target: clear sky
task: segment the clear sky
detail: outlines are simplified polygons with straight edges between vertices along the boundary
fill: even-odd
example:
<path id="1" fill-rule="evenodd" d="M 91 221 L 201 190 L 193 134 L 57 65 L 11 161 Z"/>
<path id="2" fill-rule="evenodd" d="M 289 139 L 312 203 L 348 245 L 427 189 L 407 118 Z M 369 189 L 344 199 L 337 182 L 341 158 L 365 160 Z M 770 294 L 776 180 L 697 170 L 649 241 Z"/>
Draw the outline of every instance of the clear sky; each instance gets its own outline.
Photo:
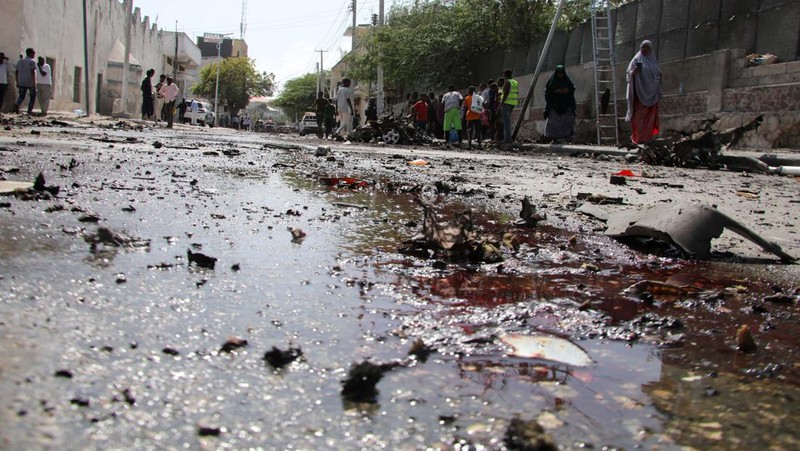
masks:
<path id="1" fill-rule="evenodd" d="M 348 26 L 352 25 L 351 0 L 248 0 L 246 14 L 247 27 L 245 37 L 248 47 L 249 56 L 254 59 L 258 70 L 274 73 L 280 88 L 288 80 L 316 70 L 321 55 L 314 50 L 328 50 L 323 55 L 323 66 L 327 69 L 340 60 L 342 53 L 350 50 L 351 38 L 343 36 Z M 187 33 L 193 40 L 205 32 L 218 33 L 234 33 L 234 37 L 239 38 L 242 13 L 242 0 L 133 0 L 133 6 L 141 9 L 142 16 L 149 16 L 151 23 L 157 21 L 159 29 L 174 31 L 177 23 L 177 31 Z M 378 12 L 379 0 L 357 0 L 357 18 L 359 24 L 369 23 L 372 15 Z M 386 12 L 394 0 L 385 0 Z"/>

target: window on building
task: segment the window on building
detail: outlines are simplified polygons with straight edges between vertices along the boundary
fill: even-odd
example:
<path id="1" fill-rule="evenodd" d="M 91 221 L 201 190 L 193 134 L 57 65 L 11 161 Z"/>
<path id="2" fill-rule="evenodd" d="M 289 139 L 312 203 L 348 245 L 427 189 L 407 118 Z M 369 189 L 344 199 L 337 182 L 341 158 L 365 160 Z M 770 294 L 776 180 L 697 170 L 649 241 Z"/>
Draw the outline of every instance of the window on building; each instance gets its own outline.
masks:
<path id="1" fill-rule="evenodd" d="M 82 74 L 82 68 L 77 66 L 76 66 L 74 70 L 73 93 L 73 102 L 80 103 L 81 101 Z"/>

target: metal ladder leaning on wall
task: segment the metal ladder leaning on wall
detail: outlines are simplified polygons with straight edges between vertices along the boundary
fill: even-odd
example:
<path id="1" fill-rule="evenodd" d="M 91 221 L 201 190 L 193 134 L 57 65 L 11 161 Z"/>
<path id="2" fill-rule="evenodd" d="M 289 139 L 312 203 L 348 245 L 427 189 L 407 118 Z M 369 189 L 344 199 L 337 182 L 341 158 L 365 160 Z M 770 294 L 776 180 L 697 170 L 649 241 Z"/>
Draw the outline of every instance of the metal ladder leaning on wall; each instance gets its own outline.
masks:
<path id="1" fill-rule="evenodd" d="M 594 64 L 594 90 L 595 96 L 597 141 L 598 145 L 608 144 L 619 145 L 619 137 L 616 76 L 615 75 L 615 61 L 613 33 L 609 0 L 592 0 L 591 10 L 592 14 L 591 18 Z M 609 93 L 607 101 L 603 103 L 603 96 L 607 89 Z M 604 103 L 608 108 L 604 115 L 602 110 Z"/>

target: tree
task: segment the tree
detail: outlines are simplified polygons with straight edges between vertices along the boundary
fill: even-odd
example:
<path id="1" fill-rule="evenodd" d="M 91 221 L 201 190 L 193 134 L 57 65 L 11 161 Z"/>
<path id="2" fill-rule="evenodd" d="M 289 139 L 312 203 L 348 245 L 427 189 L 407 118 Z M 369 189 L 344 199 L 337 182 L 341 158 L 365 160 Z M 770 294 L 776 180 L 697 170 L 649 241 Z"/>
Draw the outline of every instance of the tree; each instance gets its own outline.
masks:
<path id="1" fill-rule="evenodd" d="M 491 50 L 526 45 L 547 33 L 559 1 L 553 0 L 431 0 L 410 4 L 395 4 L 388 14 L 386 26 L 373 29 L 363 42 L 367 55 L 353 56 L 350 61 L 352 74 L 374 74 L 379 63 L 383 65 L 387 85 L 395 86 L 442 87 L 452 83 L 459 84 L 471 80 L 471 68 L 482 63 L 477 58 Z M 559 28 L 567 30 L 587 20 L 591 13 L 589 0 L 569 0 L 559 22 Z M 630 0 L 612 1 L 617 6 Z"/>
<path id="2" fill-rule="evenodd" d="M 254 60 L 244 57 L 226 58 L 221 61 L 219 75 L 219 99 L 218 103 L 226 105 L 229 111 L 235 113 L 247 106 L 251 97 L 271 95 L 274 85 L 274 74 L 263 72 L 259 73 L 256 69 Z M 215 94 L 217 70 L 217 62 L 213 62 L 201 70 L 199 83 L 192 88 L 193 93 L 213 100 Z"/>
<path id="3" fill-rule="evenodd" d="M 317 83 L 317 73 L 308 73 L 302 76 L 288 80 L 285 84 L 283 89 L 273 103 L 276 106 L 282 108 L 287 117 L 292 118 L 312 108 L 317 95 L 316 89 Z M 323 80 L 328 78 L 327 72 L 323 72 Z"/>

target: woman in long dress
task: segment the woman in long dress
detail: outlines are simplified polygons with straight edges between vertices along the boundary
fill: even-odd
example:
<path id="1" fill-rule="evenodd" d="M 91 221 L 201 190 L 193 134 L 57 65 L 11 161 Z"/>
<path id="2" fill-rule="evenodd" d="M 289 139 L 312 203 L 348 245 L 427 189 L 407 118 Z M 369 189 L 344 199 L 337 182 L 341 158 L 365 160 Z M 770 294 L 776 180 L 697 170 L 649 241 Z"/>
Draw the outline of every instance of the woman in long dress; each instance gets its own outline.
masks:
<path id="1" fill-rule="evenodd" d="M 659 133 L 660 126 L 658 106 L 662 95 L 662 73 L 652 49 L 652 43 L 648 40 L 644 40 L 640 46 L 640 50 L 631 60 L 626 70 L 628 83 L 627 94 L 627 110 L 626 121 L 631 122 L 632 132 L 631 139 L 634 144 L 648 143 Z"/>
<path id="2" fill-rule="evenodd" d="M 571 139 L 574 131 L 576 110 L 575 93 L 575 87 L 573 83 L 567 75 L 563 65 L 559 65 L 546 85 L 545 94 L 546 103 L 544 117 L 547 120 L 545 128 L 545 136 L 549 139 L 553 140 L 564 139 Z"/>

